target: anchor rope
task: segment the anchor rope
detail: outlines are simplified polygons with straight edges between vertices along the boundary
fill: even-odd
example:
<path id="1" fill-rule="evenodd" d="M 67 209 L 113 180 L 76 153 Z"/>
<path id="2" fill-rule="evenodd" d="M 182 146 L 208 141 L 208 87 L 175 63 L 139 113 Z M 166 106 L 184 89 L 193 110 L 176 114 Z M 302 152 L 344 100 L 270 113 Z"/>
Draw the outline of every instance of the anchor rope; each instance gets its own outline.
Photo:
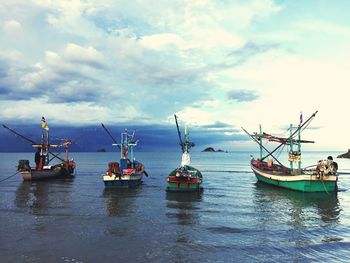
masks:
<path id="1" fill-rule="evenodd" d="M 326 188 L 323 180 L 323 175 L 321 181 L 324 187 L 326 193 L 329 194 L 329 193 Z"/>
<path id="2" fill-rule="evenodd" d="M 13 177 L 19 173 L 19 171 L 17 171 L 17 172 L 13 174 L 10 176 L 8 176 L 8 177 L 1 180 L 0 179 L 0 183 L 9 179 Z"/>

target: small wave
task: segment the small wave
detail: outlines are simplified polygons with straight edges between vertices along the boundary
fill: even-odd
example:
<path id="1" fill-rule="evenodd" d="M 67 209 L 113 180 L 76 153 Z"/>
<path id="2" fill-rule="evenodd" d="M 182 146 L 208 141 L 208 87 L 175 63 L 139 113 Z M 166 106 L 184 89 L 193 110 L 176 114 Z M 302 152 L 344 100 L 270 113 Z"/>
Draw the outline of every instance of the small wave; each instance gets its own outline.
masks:
<path id="1" fill-rule="evenodd" d="M 252 171 L 248 171 L 236 170 L 202 170 L 202 172 L 208 172 L 223 173 L 253 173 Z"/>
<path id="2" fill-rule="evenodd" d="M 338 192 L 346 192 L 347 190 L 348 189 L 342 188 L 338 188 Z"/>
<path id="3" fill-rule="evenodd" d="M 333 242 L 339 242 L 343 240 L 343 238 L 337 237 L 326 237 L 322 239 L 322 242 L 328 243 Z"/>
<path id="4" fill-rule="evenodd" d="M 233 233 L 240 233 L 245 232 L 242 229 L 230 227 L 221 226 L 219 227 L 211 227 L 207 228 L 210 232 L 222 234 Z"/>

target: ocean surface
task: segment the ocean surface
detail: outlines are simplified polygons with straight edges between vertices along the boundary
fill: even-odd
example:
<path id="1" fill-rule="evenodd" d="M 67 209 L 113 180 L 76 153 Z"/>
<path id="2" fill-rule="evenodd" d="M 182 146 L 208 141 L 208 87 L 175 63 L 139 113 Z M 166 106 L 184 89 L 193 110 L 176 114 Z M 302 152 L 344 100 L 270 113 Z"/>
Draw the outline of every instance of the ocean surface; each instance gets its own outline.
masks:
<path id="1" fill-rule="evenodd" d="M 339 191 L 335 193 L 310 194 L 281 189 L 258 183 L 249 166 L 250 152 L 213 153 L 191 152 L 192 164 L 204 174 L 203 194 L 169 194 L 165 192 L 167 175 L 180 163 L 181 152 L 141 152 L 136 155 L 138 160 L 143 162 L 149 175 L 139 189 L 105 189 L 101 175 L 107 169 L 107 162 L 118 160 L 118 153 L 70 153 L 78 165 L 75 179 L 56 180 L 37 182 L 23 182 L 20 174 L 0 183 L 0 262 L 350 262 L 350 174 L 340 174 L 338 183 Z M 33 164 L 34 153 L 0 153 L 0 180 L 14 174 L 19 159 L 28 159 Z M 330 155 L 336 156 L 340 152 L 305 152 L 302 157 L 304 166 L 312 165 Z M 350 173 L 350 159 L 335 159 L 338 163 L 340 172 Z"/>

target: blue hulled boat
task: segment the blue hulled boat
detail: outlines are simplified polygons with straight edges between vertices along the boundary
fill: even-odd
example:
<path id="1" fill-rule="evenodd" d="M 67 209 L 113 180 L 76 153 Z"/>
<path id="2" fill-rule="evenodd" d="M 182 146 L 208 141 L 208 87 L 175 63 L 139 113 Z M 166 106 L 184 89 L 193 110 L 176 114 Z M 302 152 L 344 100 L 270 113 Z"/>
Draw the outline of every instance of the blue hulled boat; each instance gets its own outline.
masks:
<path id="1" fill-rule="evenodd" d="M 135 132 L 129 135 L 126 129 L 122 134 L 121 132 L 121 139 L 120 143 L 117 143 L 112 136 L 105 126 L 102 124 L 103 127 L 113 140 L 115 143 L 112 144 L 120 149 L 120 162 L 110 162 L 108 165 L 108 170 L 102 175 L 104 183 L 106 187 L 110 187 L 131 188 L 136 187 L 142 183 L 142 179 L 144 174 L 148 176 L 145 170 L 144 165 L 136 160 L 134 156 L 133 148 L 137 145 L 138 141 L 134 138 Z"/>

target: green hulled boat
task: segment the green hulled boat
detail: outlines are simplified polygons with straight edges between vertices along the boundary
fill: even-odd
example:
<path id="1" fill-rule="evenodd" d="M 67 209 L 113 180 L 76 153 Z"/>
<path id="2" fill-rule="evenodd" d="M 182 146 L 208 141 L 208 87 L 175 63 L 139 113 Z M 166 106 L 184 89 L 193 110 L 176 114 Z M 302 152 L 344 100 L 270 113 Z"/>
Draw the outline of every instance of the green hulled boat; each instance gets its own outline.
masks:
<path id="1" fill-rule="evenodd" d="M 328 156 L 327 160 L 321 160 L 316 165 L 305 168 L 301 168 L 301 143 L 314 143 L 311 141 L 301 140 L 301 131 L 305 129 L 317 113 L 317 111 L 306 121 L 302 123 L 302 115 L 298 126 L 290 125 L 290 136 L 286 138 L 277 137 L 263 132 L 260 125 L 260 133 L 249 134 L 245 129 L 243 129 L 252 139 L 260 145 L 260 158 L 251 160 L 251 167 L 258 180 L 264 183 L 284 188 L 305 192 L 329 192 L 336 191 L 338 178 L 337 172 L 338 166 L 331 156 Z M 289 167 L 284 166 L 273 154 L 284 145 L 289 146 Z M 264 139 L 271 142 L 276 142 L 280 144 L 271 152 L 262 145 L 263 138 Z M 263 150 L 267 151 L 267 155 L 263 156 Z M 297 150 L 292 149 L 295 144 L 297 146 Z M 294 167 L 294 163 L 298 163 L 298 167 Z"/>
<path id="2" fill-rule="evenodd" d="M 201 187 L 202 181 L 202 176 L 201 172 L 197 169 L 191 166 L 186 166 L 186 168 L 184 167 L 180 167 L 173 170 L 169 175 L 167 179 L 168 183 L 167 191 L 171 191 L 186 192 L 201 191 L 204 189 Z"/>
<path id="3" fill-rule="evenodd" d="M 182 157 L 181 166 L 175 169 L 171 172 L 167 178 L 168 185 L 166 190 L 169 192 L 196 192 L 204 190 L 201 186 L 203 179 L 202 173 L 197 169 L 190 165 L 190 160 L 189 149 L 194 146 L 194 143 L 189 141 L 189 134 L 187 128 L 185 128 L 185 135 L 184 140 L 182 140 L 180 131 L 176 115 L 174 115 L 182 152 Z"/>

